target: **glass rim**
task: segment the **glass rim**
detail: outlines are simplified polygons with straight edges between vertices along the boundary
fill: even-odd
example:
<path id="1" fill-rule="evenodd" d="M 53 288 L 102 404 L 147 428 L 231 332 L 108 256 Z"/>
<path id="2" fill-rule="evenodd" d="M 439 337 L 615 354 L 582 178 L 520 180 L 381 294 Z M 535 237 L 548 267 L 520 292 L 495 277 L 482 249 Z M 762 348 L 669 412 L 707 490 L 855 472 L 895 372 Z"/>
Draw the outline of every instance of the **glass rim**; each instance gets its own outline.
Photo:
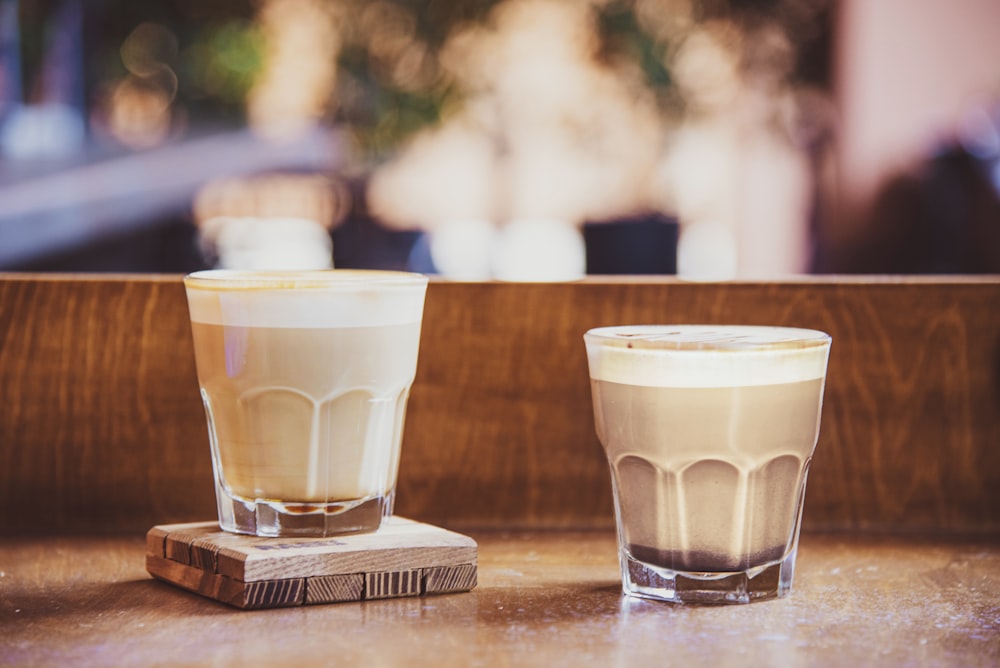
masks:
<path id="1" fill-rule="evenodd" d="M 659 324 L 655 325 L 621 325 L 592 328 L 583 335 L 587 343 L 616 348 L 643 351 L 663 351 L 687 353 L 708 352 L 727 352 L 780 351 L 802 350 L 829 347 L 833 339 L 828 333 L 814 329 L 782 326 L 727 324 Z"/>
<path id="2" fill-rule="evenodd" d="M 423 287 L 428 283 L 428 276 L 419 273 L 393 270 L 369 269 L 276 270 L 208 269 L 193 272 L 184 276 L 183 281 L 186 288 L 220 291 L 298 290 L 303 289 L 345 289 L 352 290 L 363 288 Z"/>

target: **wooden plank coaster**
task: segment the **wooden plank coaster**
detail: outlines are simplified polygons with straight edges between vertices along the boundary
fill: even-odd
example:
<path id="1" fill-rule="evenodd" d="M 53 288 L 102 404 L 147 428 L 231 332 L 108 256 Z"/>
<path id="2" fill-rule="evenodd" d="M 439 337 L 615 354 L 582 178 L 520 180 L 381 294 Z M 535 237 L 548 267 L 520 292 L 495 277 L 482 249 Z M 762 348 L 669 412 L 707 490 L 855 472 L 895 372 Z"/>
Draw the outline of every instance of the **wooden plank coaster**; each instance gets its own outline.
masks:
<path id="1" fill-rule="evenodd" d="M 146 536 L 146 569 L 155 578 L 242 609 L 255 609 L 471 591 L 477 584 L 477 544 L 472 538 L 428 524 L 394 516 L 385 519 L 378 532 L 319 538 L 268 538 L 234 534 L 220 530 L 217 521 L 151 527 Z"/>

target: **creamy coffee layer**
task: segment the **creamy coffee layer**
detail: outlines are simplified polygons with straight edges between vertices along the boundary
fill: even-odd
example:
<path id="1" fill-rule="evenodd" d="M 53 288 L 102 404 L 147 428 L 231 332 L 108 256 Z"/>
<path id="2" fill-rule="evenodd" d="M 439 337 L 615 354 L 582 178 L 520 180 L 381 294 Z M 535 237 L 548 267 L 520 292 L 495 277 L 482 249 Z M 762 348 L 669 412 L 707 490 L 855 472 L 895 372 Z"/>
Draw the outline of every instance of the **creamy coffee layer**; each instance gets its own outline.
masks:
<path id="1" fill-rule="evenodd" d="M 585 334 L 591 379 L 649 387 L 722 387 L 767 385 L 805 381 L 824 377 L 831 337 L 817 330 L 773 327 L 693 325 L 655 325 L 597 328 Z"/>
<path id="2" fill-rule="evenodd" d="M 395 481 L 407 394 L 415 375 L 420 323 L 367 328 L 234 328 L 192 323 L 202 394 L 216 438 L 218 472 L 233 493 L 247 499 L 263 498 L 286 502 L 327 502 L 359 499 L 386 493 Z"/>
<path id="3" fill-rule="evenodd" d="M 288 513 L 340 514 L 373 501 L 383 507 L 390 506 L 398 467 L 407 397 L 416 372 L 426 277 L 402 272 L 336 270 L 312 272 L 198 272 L 185 278 L 199 382 L 207 415 L 222 518 L 224 506 L 236 509 L 228 512 L 233 518 L 244 508 L 256 508 L 257 522 L 269 522 L 267 531 L 280 532 L 281 521 L 261 520 L 261 503 Z M 250 532 L 261 530 L 243 521 L 235 529 Z"/>
<path id="4" fill-rule="evenodd" d="M 596 428 L 612 469 L 623 544 L 643 546 L 643 553 L 675 554 L 670 563 L 684 564 L 692 570 L 736 570 L 761 564 L 762 555 L 783 554 L 797 523 L 797 513 L 809 463 L 816 441 L 823 386 L 820 378 L 796 383 L 736 386 L 727 388 L 672 388 L 639 386 L 593 381 Z M 670 567 L 669 563 L 657 561 L 655 565 Z"/>
<path id="5" fill-rule="evenodd" d="M 194 273 L 185 278 L 191 320 L 198 323 L 245 327 L 313 328 L 372 327 L 413 323 L 421 320 L 427 278 L 417 273 L 355 270 L 339 270 L 304 272 L 249 272 L 216 270 Z"/>

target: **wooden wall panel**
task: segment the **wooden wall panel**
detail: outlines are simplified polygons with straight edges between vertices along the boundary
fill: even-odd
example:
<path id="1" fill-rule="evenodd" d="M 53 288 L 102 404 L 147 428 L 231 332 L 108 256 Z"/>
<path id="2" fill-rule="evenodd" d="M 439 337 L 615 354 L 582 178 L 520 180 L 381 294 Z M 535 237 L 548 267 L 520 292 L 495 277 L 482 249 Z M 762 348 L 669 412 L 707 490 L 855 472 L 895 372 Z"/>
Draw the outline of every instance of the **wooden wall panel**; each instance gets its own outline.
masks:
<path id="1" fill-rule="evenodd" d="M 804 525 L 808 529 L 919 530 L 995 533 L 1000 529 L 1000 279 L 822 279 L 785 283 L 689 283 L 668 279 L 595 279 L 563 284 L 430 283 L 418 371 L 408 411 L 397 503 L 398 513 L 452 527 L 607 526 L 612 522 L 609 477 L 594 431 L 582 335 L 588 327 L 620 323 L 689 322 L 771 324 L 813 327 L 829 331 L 834 338 L 820 440 L 811 474 Z M 179 277 L 54 277 L 10 275 L 0 278 L 0 532 L 143 531 L 153 524 L 211 519 L 215 511 L 204 416 L 198 395 L 184 295 Z"/>
<path id="2" fill-rule="evenodd" d="M 95 278 L 82 280 L 30 279 L 0 280 L 0 528 L 24 531 L 39 529 L 82 531 L 139 527 L 157 517 L 201 517 L 215 509 L 204 414 L 198 392 L 184 293 L 179 280 Z"/>

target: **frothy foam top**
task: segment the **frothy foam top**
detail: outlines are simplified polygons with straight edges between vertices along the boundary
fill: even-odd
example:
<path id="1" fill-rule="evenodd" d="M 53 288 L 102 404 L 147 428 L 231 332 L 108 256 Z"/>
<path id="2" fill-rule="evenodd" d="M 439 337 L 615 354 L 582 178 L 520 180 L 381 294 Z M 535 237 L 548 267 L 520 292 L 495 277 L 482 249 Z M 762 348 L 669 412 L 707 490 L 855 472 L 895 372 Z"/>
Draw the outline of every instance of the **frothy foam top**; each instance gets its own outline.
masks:
<path id="1" fill-rule="evenodd" d="M 700 325 L 612 326 L 595 329 L 584 334 L 591 377 L 596 380 L 652 387 L 702 388 L 765 385 L 813 380 L 825 375 L 831 339 L 827 334 L 816 330 L 776 327 Z"/>
<path id="2" fill-rule="evenodd" d="M 381 326 L 419 322 L 422 316 L 424 296 L 428 279 L 423 275 L 404 272 L 366 270 L 288 271 L 252 271 L 213 270 L 193 273 L 184 278 L 191 320 L 198 323 L 250 327 L 329 328 Z"/>

